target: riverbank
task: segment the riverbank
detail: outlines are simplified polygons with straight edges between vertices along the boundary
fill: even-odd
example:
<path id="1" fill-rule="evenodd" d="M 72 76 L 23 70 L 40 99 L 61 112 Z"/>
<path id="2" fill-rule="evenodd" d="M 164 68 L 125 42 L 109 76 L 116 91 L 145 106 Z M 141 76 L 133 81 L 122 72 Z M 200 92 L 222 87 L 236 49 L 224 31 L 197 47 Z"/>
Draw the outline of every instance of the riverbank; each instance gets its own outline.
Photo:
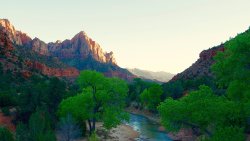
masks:
<path id="1" fill-rule="evenodd" d="M 193 135 L 192 130 L 190 129 L 182 129 L 178 132 L 177 133 L 171 132 L 166 131 L 164 127 L 162 126 L 160 122 L 160 118 L 159 115 L 155 114 L 152 113 L 146 110 L 139 110 L 135 108 L 131 107 L 127 108 L 126 107 L 126 111 L 130 113 L 143 116 L 161 125 L 158 127 L 158 131 L 165 132 L 169 138 L 170 137 L 172 140 L 176 141 L 174 140 L 183 141 L 193 141 L 197 140 L 197 137 Z"/>
<path id="2" fill-rule="evenodd" d="M 125 124 L 122 124 L 114 128 L 109 131 L 105 130 L 104 126 L 103 128 L 103 123 L 99 122 L 97 122 L 96 125 L 97 131 L 96 129 L 96 134 L 98 138 L 98 141 L 135 141 L 135 139 L 139 137 L 139 133 L 136 131 L 131 127 Z M 75 140 L 77 141 L 88 141 L 88 139 L 86 138 L 82 138 L 80 139 Z"/>
<path id="3" fill-rule="evenodd" d="M 131 127 L 125 124 L 122 124 L 114 128 L 109 131 L 105 130 L 101 122 L 98 122 L 96 126 L 97 126 L 97 130 L 96 133 L 100 139 L 100 141 L 135 141 L 135 139 L 139 137 L 139 132 L 136 131 Z"/>

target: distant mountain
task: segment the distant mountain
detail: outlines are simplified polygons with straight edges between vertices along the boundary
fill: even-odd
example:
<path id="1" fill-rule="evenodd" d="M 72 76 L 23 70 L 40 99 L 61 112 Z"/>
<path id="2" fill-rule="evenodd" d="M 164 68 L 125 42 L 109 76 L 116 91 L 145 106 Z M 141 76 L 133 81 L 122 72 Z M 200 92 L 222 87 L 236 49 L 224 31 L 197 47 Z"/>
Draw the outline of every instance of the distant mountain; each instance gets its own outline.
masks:
<path id="1" fill-rule="evenodd" d="M 162 82 L 166 82 L 170 80 L 175 75 L 167 72 L 161 71 L 155 72 L 153 71 L 143 70 L 135 68 L 133 69 L 128 69 L 128 71 L 129 71 L 133 74 L 141 78 L 146 79 L 154 80 Z"/>
<path id="2" fill-rule="evenodd" d="M 113 55 L 113 52 L 107 53 L 103 51 L 99 44 L 94 41 L 88 37 L 86 33 L 82 31 L 75 35 L 72 39 L 68 39 L 61 42 L 61 41 L 52 42 L 47 44 L 38 38 L 31 39 L 28 35 L 20 31 L 17 31 L 11 23 L 6 19 L 0 19 L 0 26 L 1 40 L 0 42 L 2 54 L 1 58 L 6 58 L 0 60 L 3 66 L 15 66 L 15 63 L 18 64 L 22 60 L 21 64 L 25 64 L 29 69 L 29 73 L 33 69 L 40 71 L 43 75 L 62 77 L 71 78 L 75 78 L 79 75 L 79 71 L 84 70 L 95 70 L 102 73 L 107 76 L 112 77 L 114 76 L 129 80 L 133 79 L 135 76 L 125 69 L 118 66 Z M 11 57 L 16 62 L 10 64 Z M 11 67 L 5 68 L 10 69 Z M 7 50 L 4 52 L 2 51 Z"/>

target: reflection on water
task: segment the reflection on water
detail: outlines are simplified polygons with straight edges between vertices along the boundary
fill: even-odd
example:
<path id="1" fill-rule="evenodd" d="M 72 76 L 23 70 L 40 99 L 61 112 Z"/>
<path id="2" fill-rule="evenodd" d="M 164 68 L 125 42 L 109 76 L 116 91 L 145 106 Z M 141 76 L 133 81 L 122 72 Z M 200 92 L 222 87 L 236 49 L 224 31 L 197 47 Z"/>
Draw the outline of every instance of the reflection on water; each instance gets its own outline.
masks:
<path id="1" fill-rule="evenodd" d="M 137 131 L 140 133 L 140 137 L 136 140 L 141 141 L 171 141 L 171 140 L 167 135 L 167 134 L 158 130 L 158 129 L 160 125 L 153 121 L 143 116 L 132 114 L 130 114 L 130 119 L 128 123 L 127 124 L 132 127 Z"/>

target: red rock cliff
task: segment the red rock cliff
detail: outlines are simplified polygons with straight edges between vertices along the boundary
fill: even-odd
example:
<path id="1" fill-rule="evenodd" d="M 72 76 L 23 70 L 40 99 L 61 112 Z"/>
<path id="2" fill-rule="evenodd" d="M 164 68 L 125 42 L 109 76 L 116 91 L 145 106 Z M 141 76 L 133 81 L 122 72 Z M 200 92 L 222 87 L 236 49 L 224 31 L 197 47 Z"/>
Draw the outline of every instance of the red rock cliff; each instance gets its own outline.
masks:
<path id="1" fill-rule="evenodd" d="M 199 59 L 193 64 L 188 68 L 182 72 L 173 77 L 171 81 L 174 81 L 180 79 L 192 79 L 196 77 L 205 76 L 213 76 L 210 69 L 211 66 L 214 62 L 213 57 L 220 51 L 224 51 L 224 47 L 223 45 L 219 45 L 221 46 L 214 47 L 210 49 L 202 51 L 199 56 Z"/>

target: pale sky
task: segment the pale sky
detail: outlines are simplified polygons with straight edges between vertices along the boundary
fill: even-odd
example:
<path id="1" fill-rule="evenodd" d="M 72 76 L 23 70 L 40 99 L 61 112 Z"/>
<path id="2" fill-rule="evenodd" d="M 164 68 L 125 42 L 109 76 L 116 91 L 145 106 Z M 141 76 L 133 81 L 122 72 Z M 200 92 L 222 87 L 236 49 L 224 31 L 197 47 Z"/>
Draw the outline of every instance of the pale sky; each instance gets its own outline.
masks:
<path id="1" fill-rule="evenodd" d="M 58 40 L 70 39 L 80 31 L 84 31 L 93 39 L 99 43 L 104 50 L 109 51 L 113 51 L 118 64 L 122 67 L 137 68 L 155 71 L 165 71 L 173 73 L 177 73 L 182 71 L 197 60 L 201 51 L 220 44 L 238 33 L 245 31 L 250 26 L 250 0 L 39 0 L 0 0 L 1 7 L 0 12 L 0 18 L 8 18 L 17 29 L 23 31 L 33 38 L 37 37 L 46 42 L 50 42 Z"/>

